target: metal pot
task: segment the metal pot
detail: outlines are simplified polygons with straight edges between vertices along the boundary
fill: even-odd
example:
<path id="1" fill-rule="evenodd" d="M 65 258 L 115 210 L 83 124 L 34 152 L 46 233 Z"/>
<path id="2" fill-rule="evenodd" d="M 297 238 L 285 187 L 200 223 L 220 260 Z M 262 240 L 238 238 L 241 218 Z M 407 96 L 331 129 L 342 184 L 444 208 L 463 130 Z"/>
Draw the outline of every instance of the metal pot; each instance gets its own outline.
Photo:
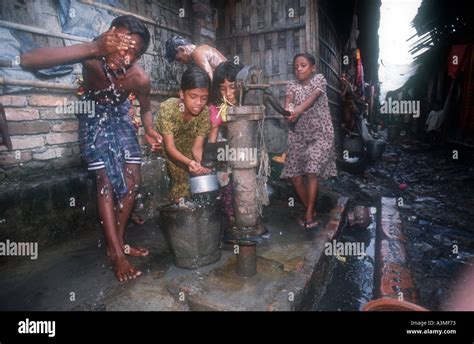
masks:
<path id="1" fill-rule="evenodd" d="M 164 231 L 165 237 L 170 246 L 172 252 L 175 265 L 181 268 L 193 269 L 213 263 L 220 259 L 221 255 L 220 246 L 220 235 L 221 231 L 220 218 L 220 209 L 215 200 L 203 203 L 195 202 L 186 202 L 184 206 L 174 204 L 161 207 L 160 212 L 160 224 Z"/>
<path id="2" fill-rule="evenodd" d="M 342 148 L 343 150 L 347 150 L 351 155 L 356 154 L 362 154 L 364 150 L 364 143 L 361 137 L 361 136 L 352 135 L 350 136 L 345 136 L 343 139 L 342 144 Z"/>
<path id="3" fill-rule="evenodd" d="M 370 140 L 368 141 L 367 142 L 367 152 L 369 159 L 373 160 L 377 160 L 381 158 L 385 149 L 386 145 L 386 142 L 382 140 Z"/>
<path id="4" fill-rule="evenodd" d="M 190 190 L 192 194 L 206 193 L 207 192 L 217 191 L 219 188 L 217 177 L 215 174 L 207 174 L 209 175 L 190 176 L 189 180 L 190 184 Z"/>

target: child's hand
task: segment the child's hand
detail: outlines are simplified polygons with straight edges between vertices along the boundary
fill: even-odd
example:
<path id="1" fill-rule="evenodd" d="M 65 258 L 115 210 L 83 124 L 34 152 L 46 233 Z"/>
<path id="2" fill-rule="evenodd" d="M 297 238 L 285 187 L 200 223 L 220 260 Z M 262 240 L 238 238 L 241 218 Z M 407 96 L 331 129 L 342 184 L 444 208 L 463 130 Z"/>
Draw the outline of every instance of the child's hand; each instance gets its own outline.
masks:
<path id="1" fill-rule="evenodd" d="M 297 120 L 302 113 L 303 112 L 301 107 L 299 106 L 297 106 L 293 108 L 293 111 L 291 111 L 291 115 L 286 119 L 290 122 L 293 122 Z"/>
<path id="2" fill-rule="evenodd" d="M 97 56 L 104 56 L 114 52 L 122 50 L 126 51 L 127 50 L 135 47 L 136 42 L 131 39 L 131 36 L 115 32 L 115 27 L 112 27 L 111 29 L 103 33 L 95 42 L 96 52 Z"/>
<path id="3" fill-rule="evenodd" d="M 193 160 L 189 163 L 188 168 L 190 173 L 193 174 L 198 175 L 202 167 L 199 163 Z"/>
<path id="4" fill-rule="evenodd" d="M 208 168 L 202 167 L 202 174 L 210 174 L 213 170 Z"/>
<path id="5" fill-rule="evenodd" d="M 301 113 L 299 113 L 295 111 L 293 111 L 289 117 L 287 117 L 288 122 L 295 122 L 298 118 L 300 114 Z"/>
<path id="6" fill-rule="evenodd" d="M 194 160 L 193 160 L 189 163 L 188 168 L 190 173 L 196 175 L 200 175 L 204 174 L 209 173 L 212 171 L 202 166 L 201 165 L 201 164 Z"/>
<path id="7" fill-rule="evenodd" d="M 162 142 L 163 140 L 161 135 L 156 131 L 152 128 L 151 127 L 146 129 L 145 134 L 145 138 L 150 145 L 151 147 L 151 151 L 153 152 L 157 152 L 161 150 L 162 148 Z"/>

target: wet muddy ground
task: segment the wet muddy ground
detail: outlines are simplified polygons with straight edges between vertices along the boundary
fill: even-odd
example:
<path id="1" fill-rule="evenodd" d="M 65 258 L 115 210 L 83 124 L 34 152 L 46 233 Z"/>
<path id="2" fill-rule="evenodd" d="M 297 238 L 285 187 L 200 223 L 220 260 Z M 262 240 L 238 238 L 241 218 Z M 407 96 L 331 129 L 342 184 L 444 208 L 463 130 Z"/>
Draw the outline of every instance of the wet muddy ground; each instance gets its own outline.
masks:
<path id="1" fill-rule="evenodd" d="M 380 197 L 393 197 L 402 202 L 399 208 L 408 241 L 408 261 L 418 289 L 420 305 L 432 310 L 438 310 L 451 293 L 453 286 L 463 282 L 458 279 L 459 272 L 474 259 L 474 196 L 474 173 L 472 152 L 458 150 L 458 159 L 453 159 L 453 147 L 432 148 L 422 143 L 406 139 L 396 144 L 388 146 L 382 159 L 368 166 L 364 173 L 356 174 L 340 171 L 338 178 L 324 182 L 325 191 L 350 197 L 349 210 L 356 205 L 371 207 L 372 221 L 368 228 L 356 230 L 347 226 L 339 240 L 343 242 L 364 242 L 367 254 L 362 257 L 329 257 L 331 273 L 321 299 L 304 308 L 319 311 L 358 310 L 374 297 L 373 292 L 375 224 L 375 211 L 380 209 Z M 130 233 L 134 243 L 142 243 L 158 253 L 144 259 L 134 259 L 134 263 L 146 274 L 138 281 L 126 286 L 117 286 L 104 252 L 103 241 L 99 232 L 87 232 L 80 238 L 58 246 L 42 255 L 38 261 L 39 265 L 29 264 L 17 264 L 0 267 L 1 275 L 10 277 L 3 280 L 0 296 L 0 308 L 4 310 L 109 310 L 125 309 L 132 310 L 181 310 L 165 287 L 161 287 L 163 298 L 149 302 L 149 295 L 156 296 L 156 280 L 161 280 L 164 272 L 173 270 L 170 253 L 155 224 L 151 221 L 141 229 L 135 226 Z M 274 198 L 271 206 L 266 209 L 264 219 L 275 221 L 279 226 L 296 227 L 296 215 L 302 212 L 299 204 L 289 210 L 286 202 L 292 190 L 281 183 L 274 186 Z M 317 209 L 320 214 L 330 210 L 334 204 L 323 198 L 318 201 Z M 71 290 L 78 296 L 75 301 L 71 301 Z M 134 284 L 139 292 L 130 294 Z M 279 203 L 275 199 L 286 200 Z"/>
<path id="2" fill-rule="evenodd" d="M 377 206 L 381 196 L 397 198 L 400 202 L 399 207 L 408 241 L 409 266 L 412 271 L 419 294 L 420 304 L 431 310 L 439 310 L 451 293 L 454 285 L 461 282 L 459 274 L 463 269 L 474 261 L 474 175 L 473 152 L 455 146 L 433 147 L 421 142 L 405 138 L 394 144 L 388 146 L 382 159 L 369 165 L 363 173 L 355 174 L 342 171 L 337 179 L 326 182 L 328 187 L 349 197 L 352 205 Z M 353 257 L 346 263 L 334 259 L 335 268 L 332 282 L 328 287 L 326 296 L 316 310 L 358 310 L 362 301 L 366 301 L 370 293 L 366 286 L 370 278 L 371 267 L 369 254 L 363 261 Z M 343 295 L 340 288 L 348 289 L 347 298 L 337 299 L 337 295 Z M 331 293 L 331 288 L 340 289 Z M 362 240 L 356 236 L 353 240 Z"/>
<path id="3" fill-rule="evenodd" d="M 366 229 L 352 228 L 346 225 L 343 229 L 341 238 L 338 240 L 343 243 L 350 242 L 355 243 L 360 242 L 364 243 L 365 251 L 363 256 L 359 256 L 329 257 L 331 266 L 332 273 L 320 301 L 313 304 L 311 309 L 315 311 L 354 311 L 361 310 L 363 306 L 374 298 L 374 293 L 375 245 L 376 226 L 375 217 L 376 208 L 372 207 L 373 212 L 370 225 Z"/>

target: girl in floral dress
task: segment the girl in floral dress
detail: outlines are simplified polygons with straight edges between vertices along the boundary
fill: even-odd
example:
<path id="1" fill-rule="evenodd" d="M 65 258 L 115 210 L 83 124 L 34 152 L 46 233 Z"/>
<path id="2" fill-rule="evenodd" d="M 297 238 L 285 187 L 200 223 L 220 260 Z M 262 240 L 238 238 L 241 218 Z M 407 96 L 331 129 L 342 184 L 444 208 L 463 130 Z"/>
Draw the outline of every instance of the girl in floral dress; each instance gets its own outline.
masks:
<path id="1" fill-rule="evenodd" d="M 319 179 L 332 177 L 337 175 L 335 159 L 334 131 L 331 119 L 326 91 L 326 80 L 324 76 L 316 73 L 316 60 L 311 54 L 297 54 L 294 58 L 293 63 L 296 80 L 287 85 L 285 104 L 285 108 L 292 113 L 288 119 L 293 125 L 288 135 L 288 152 L 281 178 L 290 178 L 297 194 L 306 208 L 305 216 L 299 220 L 299 224 L 307 229 L 317 227 L 319 223 L 315 218 L 314 208 L 318 190 Z"/>

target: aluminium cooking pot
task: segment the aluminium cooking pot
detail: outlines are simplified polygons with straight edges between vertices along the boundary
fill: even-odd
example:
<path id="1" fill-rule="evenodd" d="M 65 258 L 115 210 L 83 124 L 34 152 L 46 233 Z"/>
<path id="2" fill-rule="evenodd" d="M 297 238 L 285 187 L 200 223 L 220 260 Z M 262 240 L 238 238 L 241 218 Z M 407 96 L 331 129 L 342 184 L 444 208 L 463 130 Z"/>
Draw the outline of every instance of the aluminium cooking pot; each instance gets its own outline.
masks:
<path id="1" fill-rule="evenodd" d="M 189 179 L 190 185 L 190 190 L 192 194 L 196 194 L 216 191 L 219 190 L 219 186 L 216 174 L 207 174 L 205 175 L 191 175 Z"/>

